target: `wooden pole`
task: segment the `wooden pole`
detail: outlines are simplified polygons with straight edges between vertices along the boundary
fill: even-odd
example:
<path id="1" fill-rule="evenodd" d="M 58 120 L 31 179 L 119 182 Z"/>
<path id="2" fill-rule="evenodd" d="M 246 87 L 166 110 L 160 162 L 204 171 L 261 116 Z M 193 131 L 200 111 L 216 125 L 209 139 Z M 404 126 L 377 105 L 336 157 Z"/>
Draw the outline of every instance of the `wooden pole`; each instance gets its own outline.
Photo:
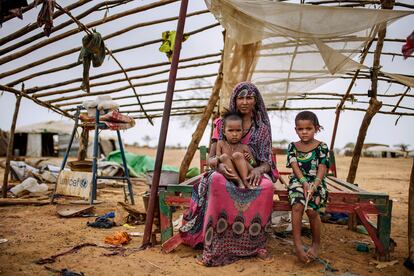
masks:
<path id="1" fill-rule="evenodd" d="M 158 146 L 154 168 L 154 173 L 149 200 L 146 220 L 144 234 L 141 248 L 146 248 L 151 245 L 150 238 L 152 231 L 152 227 L 154 216 L 155 207 L 159 183 L 161 175 L 161 170 L 165 148 L 166 141 L 173 97 L 176 78 L 177 70 L 181 48 L 183 38 L 183 34 L 187 10 L 188 4 L 188 0 L 182 0 L 181 3 L 179 15 L 179 19 L 177 25 L 176 36 L 171 67 L 165 100 L 164 111 L 161 125 L 160 134 L 158 142 Z"/>
<path id="2" fill-rule="evenodd" d="M 337 132 L 337 128 L 338 128 L 341 110 L 351 91 L 358 76 L 360 72 L 359 68 L 354 74 L 354 75 L 348 87 L 346 92 L 343 96 L 335 111 L 336 115 L 334 123 L 333 131 L 331 140 L 330 149 L 330 150 L 334 150 L 334 146 Z M 364 62 L 370 47 L 372 45 L 373 39 L 366 45 L 360 60 L 360 64 L 363 64 Z M 374 37 L 375 39 L 375 34 Z"/>
<path id="3" fill-rule="evenodd" d="M 85 93 L 76 94 L 71 96 L 66 96 L 50 100 L 47 100 L 48 104 L 64 101 L 71 99 L 75 99 L 92 96 L 101 95 L 105 95 L 129 89 L 131 86 L 127 85 L 128 86 L 124 86 L 113 89 L 95 92 Z M 198 75 L 187 77 L 176 78 L 177 81 L 182 81 L 196 79 L 204 78 L 213 77 L 217 75 L 217 73 L 212 73 L 208 74 Z M 139 83 L 135 83 L 132 87 L 138 87 L 147 86 L 168 82 L 168 79 L 161 79 L 161 80 Z M 50 96 L 50 94 L 56 94 L 56 90 L 55 92 L 51 92 L 47 94 L 45 93 L 39 94 L 39 96 L 35 94 L 33 98 L 38 98 L 43 97 Z M 58 94 L 64 94 L 63 90 L 59 90 L 62 92 Z"/>
<path id="4" fill-rule="evenodd" d="M 200 141 L 204 133 L 209 120 L 213 112 L 219 98 L 220 92 L 222 86 L 223 80 L 223 56 L 222 54 L 219 70 L 213 89 L 212 93 L 205 109 L 202 117 L 198 124 L 196 129 L 192 136 L 192 140 L 191 141 L 184 157 L 181 164 L 179 174 L 179 184 L 185 180 L 185 176 L 188 169 L 196 151 L 198 147 Z"/>
<path id="5" fill-rule="evenodd" d="M 158 75 L 162 75 L 169 72 L 169 69 L 163 69 L 165 70 L 161 70 L 144 74 L 129 76 L 130 80 L 134 80 L 143 79 L 156 76 Z M 36 93 L 35 96 L 38 98 L 43 97 L 45 94 L 49 96 L 52 95 L 67 93 L 79 91 L 80 89 L 80 85 L 75 87 L 62 90 L 57 90 L 53 92 Z M 89 86 L 90 87 L 104 86 L 107 85 L 126 81 L 129 80 L 125 77 L 121 78 L 104 81 L 100 82 L 90 83 Z M 192 64 L 181 66 L 180 65 L 179 69 L 183 69 L 195 67 L 200 67 L 218 63 L 221 61 L 217 60 L 212 60 L 214 61 L 209 61 L 201 63 Z M 42 90 L 43 89 L 35 89 L 38 91 L 36 91 L 34 89 L 30 92 L 36 92 Z"/>
<path id="6" fill-rule="evenodd" d="M 50 44 L 58 41 L 62 39 L 76 34 L 83 30 L 76 28 L 57 35 L 47 39 L 43 40 L 20 51 L 16 52 L 4 57 L 0 58 L 0 64 L 5 64 L 13 60 L 24 56 L 40 48 Z M 137 13 L 142 12 L 178 1 L 179 0 L 163 0 L 156 2 L 152 3 L 132 9 L 129 9 L 125 11 L 91 22 L 86 25 L 88 28 L 92 28 L 102 24 L 105 24 L 120 18 Z"/>
<path id="7" fill-rule="evenodd" d="M 87 152 L 89 141 L 89 131 L 86 127 L 82 127 L 82 130 L 80 140 L 78 153 L 77 158 L 79 160 L 85 160 L 87 156 Z"/>
<path id="8" fill-rule="evenodd" d="M 76 78 L 61 82 L 49 84 L 48 85 L 31 87 L 26 89 L 26 93 L 29 94 L 40 91 L 67 85 L 73 83 L 82 82 L 82 78 Z M 127 72 L 146 69 L 164 66 L 170 65 L 170 62 L 159 62 L 161 63 L 146 64 L 148 65 L 130 67 L 125 69 L 126 73 Z M 116 75 L 124 72 L 121 70 L 110 71 L 92 76 L 90 76 L 90 80 L 93 80 L 110 76 Z M 193 57 L 180 60 L 180 63 L 207 58 L 215 57 L 221 54 L 220 53 L 211 54 L 207 55 Z M 185 65 L 188 66 L 192 65 L 196 66 L 195 64 Z M 217 64 L 221 61 L 217 60 Z M 201 62 L 197 64 L 202 64 Z"/>
<path id="9" fill-rule="evenodd" d="M 379 25 L 378 38 L 376 48 L 374 55 L 371 83 L 371 97 L 370 104 L 361 124 L 356 144 L 353 152 L 353 156 L 347 178 L 347 182 L 354 183 L 361 153 L 362 151 L 367 131 L 372 119 L 382 106 L 382 102 L 377 100 L 377 95 L 378 75 L 380 67 L 380 59 L 386 33 L 386 23 L 382 23 Z M 392 0 L 383 0 L 381 3 L 381 7 L 384 9 L 392 9 L 394 1 Z"/>
<path id="10" fill-rule="evenodd" d="M 410 179 L 408 206 L 408 250 L 409 256 L 408 260 L 413 264 L 414 264 L 414 161 L 413 164 Z"/>
<path id="11" fill-rule="evenodd" d="M 375 115 L 380 109 L 382 105 L 382 103 L 374 98 L 370 99 L 370 104 L 361 124 L 358 136 L 354 150 L 352 159 L 347 178 L 347 182 L 354 183 L 356 177 L 356 173 L 358 166 L 359 161 L 363 146 L 367 131 L 372 119 Z"/>
<path id="12" fill-rule="evenodd" d="M 62 110 L 57 107 L 44 102 L 34 98 L 28 95 L 27 94 L 13 88 L 6 86 L 0 84 L 0 91 L 4 91 L 12 93 L 16 95 L 20 95 L 34 102 L 39 105 L 47 108 L 52 110 L 57 113 L 71 119 L 73 119 L 73 116 L 66 112 Z"/>
<path id="13" fill-rule="evenodd" d="M 17 94 L 16 97 L 16 103 L 12 124 L 10 129 L 8 145 L 6 160 L 5 170 L 4 174 L 2 190 L 2 196 L 3 198 L 7 198 L 8 176 L 9 176 L 10 168 L 10 161 L 13 155 L 14 136 L 17 118 L 18 116 L 22 94 Z M 22 85 L 22 92 L 24 89 L 24 85 Z"/>
<path id="14" fill-rule="evenodd" d="M 9 42 L 22 37 L 30 32 L 39 28 L 37 22 L 32 22 L 32 23 L 9 35 L 0 39 L 0 45 L 5 45 Z M 45 37 L 45 33 L 42 31 L 35 35 L 19 41 L 15 44 L 9 46 L 0 50 L 0 55 L 3 55 L 12 51 L 18 48 L 29 44 L 40 38 Z M 110 3 L 114 1 L 106 1 L 99 4 L 83 13 L 79 16 L 85 17 L 101 7 L 105 6 Z M 85 0 L 83 1 L 78 1 L 72 4 L 65 7 L 66 9 L 71 10 L 81 6 L 93 0 Z M 51 34 L 73 23 L 71 21 L 67 21 L 57 26 L 53 26 L 51 30 Z M 56 11 L 53 15 L 54 20 L 64 13 L 60 11 Z M 124 2 L 124 0 L 118 0 L 115 2 Z"/>

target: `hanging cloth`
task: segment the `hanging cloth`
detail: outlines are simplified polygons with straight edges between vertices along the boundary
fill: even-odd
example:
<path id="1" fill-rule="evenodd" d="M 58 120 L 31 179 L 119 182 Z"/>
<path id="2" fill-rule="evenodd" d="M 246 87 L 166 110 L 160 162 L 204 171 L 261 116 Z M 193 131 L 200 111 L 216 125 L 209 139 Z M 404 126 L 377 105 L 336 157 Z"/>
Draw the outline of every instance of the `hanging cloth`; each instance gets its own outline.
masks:
<path id="1" fill-rule="evenodd" d="M 406 42 L 403 46 L 402 49 L 402 53 L 404 57 L 404 59 L 407 59 L 414 51 L 414 31 L 406 38 Z"/>
<path id="2" fill-rule="evenodd" d="M 89 73 L 91 62 L 92 61 L 93 67 L 98 67 L 102 65 L 105 58 L 105 45 L 103 40 L 101 34 L 93 30 L 92 34 L 84 36 L 82 40 L 82 44 L 83 46 L 80 53 L 78 60 L 79 62 L 83 62 L 83 82 L 80 88 L 88 93 L 90 92 L 89 81 Z"/>
<path id="3" fill-rule="evenodd" d="M 162 44 L 159 49 L 160 52 L 164 52 L 166 54 L 169 61 L 171 64 L 175 43 L 176 35 L 176 31 L 166 31 L 162 33 L 162 40 L 163 40 Z M 183 42 L 187 40 L 189 36 L 188 34 L 184 34 L 183 37 Z"/>
<path id="4" fill-rule="evenodd" d="M 53 26 L 53 16 L 55 3 L 54 0 L 44 0 L 43 3 L 42 7 L 38 15 L 37 19 L 37 23 L 39 27 L 43 26 L 44 24 L 44 29 L 43 29 L 46 36 L 49 37 L 51 33 L 51 30 Z M 41 1 L 43 0 L 36 0 L 36 5 Z"/>
<path id="5" fill-rule="evenodd" d="M 21 19 L 23 18 L 21 8 L 27 6 L 28 6 L 27 0 L 1 0 L 0 3 L 0 27 L 1 27 L 3 20 L 4 17 L 9 15 L 13 15 Z"/>

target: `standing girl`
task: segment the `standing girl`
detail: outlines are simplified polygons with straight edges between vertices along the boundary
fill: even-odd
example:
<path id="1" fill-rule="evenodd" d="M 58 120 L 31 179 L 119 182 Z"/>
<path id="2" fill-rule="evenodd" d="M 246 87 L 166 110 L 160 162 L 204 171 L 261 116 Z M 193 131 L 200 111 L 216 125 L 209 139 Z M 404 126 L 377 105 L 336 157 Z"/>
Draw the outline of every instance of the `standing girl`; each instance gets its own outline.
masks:
<path id="1" fill-rule="evenodd" d="M 287 156 L 287 167 L 292 168 L 293 173 L 290 179 L 288 191 L 290 204 L 292 205 L 292 224 L 295 249 L 298 259 L 303 262 L 307 262 L 318 257 L 318 251 L 320 243 L 321 220 L 318 211 L 325 206 L 327 199 L 327 190 L 325 180 L 325 175 L 329 166 L 328 147 L 324 142 L 319 141 L 314 138 L 315 134 L 321 130 L 317 116 L 313 112 L 307 111 L 298 113 L 295 119 L 295 130 L 300 140 L 289 144 Z M 305 253 L 301 238 L 301 223 L 304 210 L 309 218 L 312 234 L 312 245 Z"/>

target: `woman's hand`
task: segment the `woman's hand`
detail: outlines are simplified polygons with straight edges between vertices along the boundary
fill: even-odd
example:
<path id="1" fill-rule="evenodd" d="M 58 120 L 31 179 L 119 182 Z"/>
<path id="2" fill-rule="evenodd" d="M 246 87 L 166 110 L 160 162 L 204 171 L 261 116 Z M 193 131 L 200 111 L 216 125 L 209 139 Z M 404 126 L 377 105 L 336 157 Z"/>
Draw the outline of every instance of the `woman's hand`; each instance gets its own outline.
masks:
<path id="1" fill-rule="evenodd" d="M 262 175 L 262 173 L 260 167 L 257 167 L 252 169 L 247 177 L 247 181 L 248 180 L 250 185 L 253 186 L 257 186 L 261 183 L 260 182 Z"/>
<path id="2" fill-rule="evenodd" d="M 231 170 L 233 169 L 228 168 L 228 166 L 227 165 L 223 163 L 219 163 L 217 169 L 217 171 L 223 175 L 227 178 L 232 180 L 237 179 L 237 175 Z"/>
<path id="3" fill-rule="evenodd" d="M 219 164 L 218 159 L 217 157 L 210 157 L 209 160 L 209 165 L 211 169 L 216 170 L 218 165 Z"/>

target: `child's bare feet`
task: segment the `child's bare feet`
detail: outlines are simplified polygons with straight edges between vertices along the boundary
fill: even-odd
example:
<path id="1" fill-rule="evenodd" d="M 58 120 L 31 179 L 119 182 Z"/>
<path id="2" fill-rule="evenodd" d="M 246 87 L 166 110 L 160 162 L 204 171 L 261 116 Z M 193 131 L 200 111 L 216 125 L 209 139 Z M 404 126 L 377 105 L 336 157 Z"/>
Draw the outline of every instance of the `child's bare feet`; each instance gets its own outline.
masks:
<path id="1" fill-rule="evenodd" d="M 237 186 L 240 188 L 246 188 L 246 187 L 241 179 L 237 181 Z"/>
<path id="2" fill-rule="evenodd" d="M 296 254 L 299 260 L 304 263 L 308 263 L 310 261 L 307 254 L 303 249 L 304 248 L 296 248 Z"/>
<path id="3" fill-rule="evenodd" d="M 244 187 L 250 189 L 251 187 L 248 181 L 247 180 L 243 182 Z"/>
<path id="4" fill-rule="evenodd" d="M 309 259 L 314 260 L 317 258 L 318 258 L 318 253 L 319 245 L 317 244 L 312 244 L 312 246 L 307 250 L 306 254 Z"/>

